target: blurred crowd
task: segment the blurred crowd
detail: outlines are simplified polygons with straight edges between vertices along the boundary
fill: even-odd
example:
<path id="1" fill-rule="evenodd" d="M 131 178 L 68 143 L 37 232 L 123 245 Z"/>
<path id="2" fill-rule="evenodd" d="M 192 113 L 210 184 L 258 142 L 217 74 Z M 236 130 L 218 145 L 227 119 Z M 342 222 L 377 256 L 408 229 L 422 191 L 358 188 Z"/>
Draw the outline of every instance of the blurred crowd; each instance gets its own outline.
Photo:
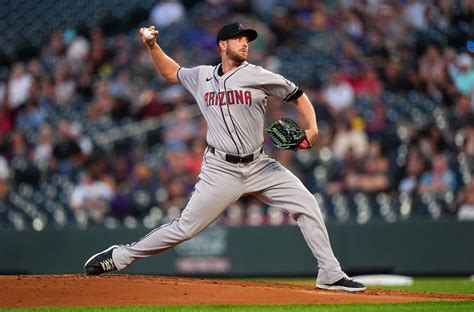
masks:
<path id="1" fill-rule="evenodd" d="M 313 150 L 296 152 L 275 150 L 267 138 L 266 151 L 295 173 L 317 197 L 326 216 L 343 222 L 355 215 L 357 222 L 366 222 L 363 213 L 393 221 L 400 217 L 419 214 L 432 219 L 456 217 L 460 220 L 474 220 L 474 183 L 472 178 L 474 154 L 474 1 L 464 0 L 427 1 L 417 0 L 341 0 L 337 1 L 285 0 L 208 0 L 185 5 L 177 0 L 159 1 L 150 12 L 148 20 L 124 33 L 106 35 L 100 25 L 82 33 L 69 26 L 52 32 L 36 57 L 17 63 L 0 71 L 0 224 L 13 223 L 22 215 L 32 220 L 40 216 L 45 224 L 51 219 L 67 223 L 85 220 L 90 224 L 100 224 L 112 220 L 140 220 L 151 227 L 179 214 L 193 190 L 205 148 L 205 123 L 196 113 L 194 99 L 180 85 L 169 85 L 159 77 L 138 35 L 139 26 L 153 24 L 160 30 L 158 41 L 169 55 L 183 66 L 218 63 L 214 36 L 224 22 L 238 21 L 257 30 L 260 36 L 251 45 L 249 61 L 288 77 L 305 91 L 314 105 L 318 116 L 320 135 Z M 227 210 L 221 221 L 227 224 L 279 224 L 291 221 L 272 207 L 265 207 L 253 198 L 245 197 Z M 295 109 L 287 103 L 270 98 L 267 115 L 268 122 L 284 116 L 297 118 Z M 136 124 L 139 134 L 112 139 L 110 129 L 118 130 Z M 140 131 L 141 121 L 156 117 L 157 128 Z M 372 204 L 378 212 L 361 209 Z M 54 214 L 63 207 L 65 217 Z"/>

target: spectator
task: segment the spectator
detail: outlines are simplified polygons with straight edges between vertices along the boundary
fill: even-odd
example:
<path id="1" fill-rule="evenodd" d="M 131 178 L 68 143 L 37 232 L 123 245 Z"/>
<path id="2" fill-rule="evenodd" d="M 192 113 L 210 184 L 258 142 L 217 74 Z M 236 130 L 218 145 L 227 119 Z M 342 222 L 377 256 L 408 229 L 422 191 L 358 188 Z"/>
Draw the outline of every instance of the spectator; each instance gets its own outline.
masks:
<path id="1" fill-rule="evenodd" d="M 446 66 L 446 70 L 449 78 L 454 81 L 454 80 L 456 76 L 459 72 L 459 70 L 456 63 L 457 59 L 456 51 L 454 48 L 450 47 L 445 47 L 443 51 L 443 55 L 445 62 Z"/>
<path id="2" fill-rule="evenodd" d="M 5 134 L 9 133 L 11 130 L 13 126 L 13 124 L 10 111 L 7 106 L 8 105 L 4 104 L 0 103 L 0 133 Z"/>
<path id="3" fill-rule="evenodd" d="M 54 81 L 51 77 L 45 76 L 41 78 L 41 90 L 39 100 L 39 105 L 40 107 L 49 108 L 55 107 L 57 105 L 56 94 L 56 86 Z"/>
<path id="4" fill-rule="evenodd" d="M 454 80 L 455 85 L 457 89 L 460 93 L 468 96 L 472 96 L 473 92 L 474 84 L 474 68 L 472 68 L 472 61 L 471 57 L 467 54 L 460 54 L 457 58 L 456 62 L 459 72 L 455 75 Z"/>
<path id="5" fill-rule="evenodd" d="M 111 120 L 111 116 L 110 115 L 113 109 L 114 101 L 109 92 L 109 83 L 105 78 L 95 83 L 94 90 L 94 98 L 92 99 L 92 103 L 88 111 L 88 117 L 93 120 L 102 125 L 109 125 Z"/>
<path id="6" fill-rule="evenodd" d="M 7 77 L 8 75 L 6 71 L 0 71 L 0 106 L 4 105 L 5 100 L 6 102 L 7 88 Z"/>
<path id="7" fill-rule="evenodd" d="M 429 152 L 427 153 L 432 154 L 438 154 L 446 152 L 448 149 L 448 143 L 443 133 L 439 127 L 433 125 L 429 128 L 428 141 L 429 146 L 428 148 Z"/>
<path id="8" fill-rule="evenodd" d="M 461 152 L 462 152 L 467 156 L 471 158 L 474 158 L 474 114 L 472 114 L 470 118 L 470 123 L 469 123 L 464 127 L 462 132 L 461 134 L 463 139 L 463 143 L 461 147 Z"/>
<path id="9" fill-rule="evenodd" d="M 176 114 L 176 122 L 164 128 L 164 140 L 167 147 L 173 149 L 185 149 L 187 142 L 189 142 L 198 131 L 196 120 L 194 120 L 188 107 L 182 107 L 177 109 Z"/>
<path id="10" fill-rule="evenodd" d="M 53 135 L 52 128 L 48 125 L 44 125 L 40 130 L 40 135 L 39 144 L 35 148 L 33 152 L 33 156 L 34 162 L 38 168 L 45 170 L 48 166 L 50 158 L 52 154 L 53 146 Z"/>
<path id="11" fill-rule="evenodd" d="M 29 148 L 29 147 L 24 135 L 23 132 L 19 131 L 15 131 L 11 133 L 10 142 L 10 147 L 8 153 L 6 153 L 6 156 L 10 158 L 10 161 L 16 158 L 26 162 L 28 158 Z"/>
<path id="12" fill-rule="evenodd" d="M 452 130 L 458 131 L 462 129 L 470 123 L 474 121 L 474 112 L 471 108 L 469 97 L 464 95 L 456 96 L 455 103 L 455 107 L 454 114 L 451 116 L 452 120 Z"/>
<path id="13" fill-rule="evenodd" d="M 95 71 L 100 73 L 106 70 L 106 68 L 100 66 L 105 65 L 108 54 L 108 51 L 105 45 L 105 39 L 103 29 L 99 27 L 96 27 L 91 29 L 89 33 L 90 41 L 90 49 L 89 58 L 93 65 Z"/>
<path id="14" fill-rule="evenodd" d="M 354 92 L 350 84 L 343 80 L 342 72 L 336 71 L 331 74 L 328 85 L 324 88 L 323 93 L 324 98 L 327 102 L 331 110 L 332 115 L 335 117 L 343 113 L 343 111 L 353 106 L 354 98 Z"/>
<path id="15" fill-rule="evenodd" d="M 409 0 L 405 7 L 403 11 L 403 16 L 405 21 L 412 27 L 416 30 L 421 31 L 427 28 L 427 22 L 425 14 L 427 9 L 427 5 L 424 1 L 416 0 Z"/>
<path id="16" fill-rule="evenodd" d="M 188 29 L 184 32 L 182 36 L 182 40 L 186 43 L 186 47 L 190 49 L 198 50 L 198 53 L 206 53 L 202 56 L 206 58 L 213 57 L 215 46 L 215 36 L 213 26 L 215 25 L 210 20 L 208 14 L 197 14 L 193 21 L 193 27 Z"/>
<path id="17" fill-rule="evenodd" d="M 132 179 L 129 192 L 129 197 L 130 195 L 132 203 L 131 212 L 137 215 L 142 215 L 149 208 L 154 204 L 156 204 L 155 197 L 155 193 L 159 188 L 159 184 L 157 180 L 151 173 L 150 168 L 143 163 L 139 162 L 134 166 L 132 174 Z"/>
<path id="18" fill-rule="evenodd" d="M 67 63 L 60 63 L 56 66 L 55 77 L 55 98 L 58 104 L 62 105 L 66 105 L 70 104 L 73 99 L 76 89 L 76 83 L 71 74 L 69 66 Z"/>
<path id="19" fill-rule="evenodd" d="M 364 27 L 363 23 L 356 10 L 345 10 L 343 13 L 344 18 L 343 29 L 349 36 L 355 40 L 362 40 L 365 34 Z"/>
<path id="20" fill-rule="evenodd" d="M 75 31 L 74 32 L 74 37 L 68 47 L 66 52 L 67 58 L 70 62 L 75 63 L 83 64 L 85 62 L 88 55 L 90 51 L 90 46 L 89 41 L 85 38 L 81 36 L 76 36 Z"/>
<path id="21" fill-rule="evenodd" d="M 356 124 L 351 127 L 348 120 L 342 115 L 336 122 L 336 131 L 332 147 L 334 155 L 337 160 L 341 160 L 345 158 L 348 151 L 351 150 L 354 154 L 357 159 L 363 158 L 367 152 L 369 146 L 368 142 L 368 138 L 366 134 L 360 124 Z"/>
<path id="22" fill-rule="evenodd" d="M 291 15 L 287 8 L 281 7 L 276 7 L 272 16 L 272 19 L 270 27 L 272 31 L 275 35 L 276 40 L 275 45 L 279 46 L 291 44 L 291 42 L 296 38 L 296 34 L 295 19 Z"/>
<path id="23" fill-rule="evenodd" d="M 439 87 L 443 87 L 446 82 L 446 70 L 445 63 L 442 57 L 439 52 L 438 48 L 434 45 L 429 45 L 426 49 L 420 60 L 418 68 L 418 73 L 421 80 L 423 82 L 428 86 L 431 85 Z"/>
<path id="24" fill-rule="evenodd" d="M 33 80 L 30 74 L 27 73 L 23 64 L 19 63 L 14 65 L 8 84 L 8 97 L 11 109 L 16 111 L 26 102 L 30 95 L 30 89 L 33 83 Z"/>
<path id="25" fill-rule="evenodd" d="M 128 70 L 123 70 L 118 72 L 114 78 L 110 83 L 109 91 L 111 96 L 115 97 L 116 98 L 128 98 L 132 95 L 132 91 L 131 90 L 132 84 L 130 80 L 130 74 Z"/>
<path id="26" fill-rule="evenodd" d="M 22 132 L 16 130 L 11 137 L 11 143 L 10 156 L 9 163 L 11 164 L 11 168 L 13 172 L 14 180 L 17 184 L 23 183 L 30 184 L 34 186 L 38 186 L 40 179 L 40 173 L 37 167 L 33 163 L 32 155 L 30 152 L 30 147 L 25 138 Z"/>
<path id="27" fill-rule="evenodd" d="M 98 223 L 102 223 L 106 215 L 109 213 L 110 209 L 109 203 L 113 196 L 113 189 L 109 184 L 97 177 L 92 176 L 89 172 L 83 172 L 80 177 L 80 182 L 73 189 L 70 201 L 70 206 L 73 212 L 84 211 L 93 222 Z"/>
<path id="28" fill-rule="evenodd" d="M 398 189 L 400 193 L 416 194 L 422 173 L 426 170 L 426 162 L 424 158 L 420 152 L 416 148 L 412 148 L 409 152 L 404 170 L 403 177 L 400 182 Z"/>
<path id="29" fill-rule="evenodd" d="M 185 186 L 183 182 L 179 177 L 174 177 L 166 187 L 168 197 L 166 202 L 163 206 L 164 210 L 169 210 L 173 208 L 175 209 L 184 205 L 185 205 L 189 194 L 186 193 Z"/>
<path id="30" fill-rule="evenodd" d="M 77 84 L 76 91 L 78 100 L 83 101 L 89 103 L 93 97 L 93 64 L 87 61 L 77 74 Z"/>
<path id="31" fill-rule="evenodd" d="M 2 218 L 4 214 L 5 216 L 9 209 L 9 206 L 7 202 L 7 198 L 9 189 L 9 185 L 8 181 L 9 175 L 9 167 L 7 162 L 5 158 L 3 158 L 0 153 L 0 221 Z"/>
<path id="32" fill-rule="evenodd" d="M 352 88 L 354 88 L 354 84 L 350 81 L 357 78 L 363 71 L 363 65 L 361 56 L 358 48 L 355 44 L 348 40 L 342 43 L 342 52 L 343 54 L 338 62 L 338 68 L 341 73 L 341 77 L 346 81 L 350 83 Z"/>
<path id="33" fill-rule="evenodd" d="M 460 221 L 474 221 L 474 180 L 471 181 L 462 192 L 461 191 L 458 197 L 458 203 L 460 206 L 457 212 L 457 219 Z"/>
<path id="34" fill-rule="evenodd" d="M 10 171 L 8 163 L 6 159 L 0 155 L 0 199 L 2 200 L 6 198 L 8 187 L 7 182 L 9 178 L 10 174 Z"/>
<path id="35" fill-rule="evenodd" d="M 381 95 L 382 91 L 382 86 L 377 73 L 374 68 L 368 66 L 364 66 L 362 70 L 357 71 L 353 76 L 349 82 L 353 89 L 356 96 L 366 96 L 371 97 L 375 99 Z"/>
<path id="36" fill-rule="evenodd" d="M 157 25 L 158 29 L 170 26 L 179 22 L 185 17 L 185 8 L 179 0 L 164 0 L 157 3 L 152 9 L 150 15 L 150 21 L 153 25 Z"/>
<path id="37" fill-rule="evenodd" d="M 135 115 L 138 119 L 142 119 L 159 117 L 167 111 L 165 104 L 161 102 L 159 97 L 156 91 L 152 89 L 144 89 L 140 95 L 138 101 Z"/>
<path id="38" fill-rule="evenodd" d="M 474 173 L 474 114 L 470 116 L 470 121 L 461 132 L 457 132 L 463 140 L 460 149 L 460 154 L 466 157 L 467 168 L 471 171 L 469 172 L 472 177 Z"/>
<path id="39" fill-rule="evenodd" d="M 28 130 L 36 130 L 44 124 L 47 117 L 47 113 L 46 108 L 39 105 L 37 97 L 30 97 L 27 101 L 20 112 L 18 114 L 16 122 L 18 128 Z"/>
<path id="40" fill-rule="evenodd" d="M 130 176 L 132 176 L 133 166 L 127 157 L 127 156 L 122 154 L 117 157 L 114 162 L 115 165 L 111 167 L 111 173 L 110 173 L 114 180 L 117 188 L 129 189 L 131 181 L 130 180 Z"/>
<path id="41" fill-rule="evenodd" d="M 335 166 L 330 172 L 327 185 L 325 187 L 324 191 L 327 195 L 331 196 L 337 193 L 350 191 L 347 187 L 346 179 L 348 175 L 353 175 L 356 173 L 361 171 L 361 160 L 357 158 L 355 153 L 353 149 L 350 149 L 346 152 L 344 160 L 335 162 Z"/>
<path id="42" fill-rule="evenodd" d="M 200 172 L 204 153 L 206 148 L 206 146 L 203 141 L 199 138 L 200 139 L 195 139 L 191 141 L 190 145 L 189 152 L 186 157 L 185 162 L 185 167 L 189 174 L 193 175 L 194 178 L 197 178 L 197 176 Z"/>
<path id="43" fill-rule="evenodd" d="M 454 174 L 448 167 L 446 158 L 443 154 L 439 154 L 433 156 L 431 163 L 431 170 L 423 174 L 420 181 L 420 185 L 418 191 L 419 194 L 427 193 L 431 193 L 439 195 L 443 195 L 448 191 L 452 192 L 456 192 L 456 182 Z"/>
<path id="44" fill-rule="evenodd" d="M 411 74 L 409 69 L 407 69 L 408 73 L 408 77 L 404 77 L 402 70 L 403 69 L 402 64 L 397 61 L 391 61 L 384 64 L 383 71 L 383 76 L 382 74 L 384 85 L 386 90 L 393 92 L 401 93 L 410 90 L 414 89 L 415 85 L 413 84 L 413 80 L 417 80 L 418 77 L 413 69 L 411 71 L 413 71 L 413 74 Z M 415 76 L 411 79 L 408 79 L 411 75 Z"/>
<path id="45" fill-rule="evenodd" d="M 52 65 L 61 59 L 65 52 L 66 47 L 63 38 L 62 34 L 60 30 L 55 30 L 50 34 L 49 40 L 47 44 L 43 46 L 42 53 L 42 59 L 44 59 L 48 65 Z"/>
<path id="46" fill-rule="evenodd" d="M 185 165 L 185 161 L 187 154 L 185 150 L 181 150 L 177 149 L 178 150 L 169 149 L 167 152 L 162 162 L 157 169 L 158 173 L 159 181 L 165 185 L 171 182 L 171 180 L 177 177 L 184 177 L 187 172 Z"/>
<path id="47" fill-rule="evenodd" d="M 43 65 L 41 64 L 39 59 L 38 58 L 34 58 L 29 61 L 27 66 L 27 70 L 31 76 L 33 80 L 36 80 L 41 78 L 45 73 Z"/>
<path id="48" fill-rule="evenodd" d="M 76 121 L 75 121 L 70 124 L 70 125 L 69 129 L 70 135 L 73 141 L 75 141 L 78 145 L 81 151 L 82 155 L 86 156 L 88 157 L 92 155 L 93 151 L 93 145 L 92 141 L 88 136 L 83 133 L 83 128 L 81 123 Z"/>
<path id="49" fill-rule="evenodd" d="M 80 146 L 78 144 L 71 134 L 69 122 L 65 120 L 61 120 L 58 125 L 58 140 L 54 147 L 52 152 L 54 159 L 57 163 L 57 169 L 61 172 L 65 174 L 69 174 L 76 167 L 84 161 L 84 158 L 81 152 Z"/>
<path id="50" fill-rule="evenodd" d="M 384 102 L 377 102 L 373 109 L 373 115 L 367 121 L 367 125 L 366 129 L 368 137 L 371 139 L 375 139 L 379 140 L 383 138 L 384 134 L 385 134 L 390 123 L 387 119 L 386 114 L 386 110 Z"/>
<path id="51" fill-rule="evenodd" d="M 389 190 L 391 185 L 390 166 L 388 158 L 383 154 L 381 144 L 377 141 L 372 141 L 369 146 L 369 150 L 366 156 L 363 160 L 363 166 L 361 172 L 349 172 L 346 177 L 345 181 L 347 189 L 351 191 L 361 191 L 371 193 L 376 193 Z"/>

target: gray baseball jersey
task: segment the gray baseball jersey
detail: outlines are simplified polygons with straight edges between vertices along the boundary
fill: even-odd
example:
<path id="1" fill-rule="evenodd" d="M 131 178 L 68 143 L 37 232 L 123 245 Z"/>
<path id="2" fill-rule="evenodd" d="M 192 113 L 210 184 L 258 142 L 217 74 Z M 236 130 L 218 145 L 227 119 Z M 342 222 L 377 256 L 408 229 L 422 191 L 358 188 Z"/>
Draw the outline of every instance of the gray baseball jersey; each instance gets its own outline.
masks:
<path id="1" fill-rule="evenodd" d="M 204 156 L 200 176 L 190 199 L 179 218 L 152 231 L 137 242 L 129 245 L 122 245 L 113 250 L 112 256 L 114 264 L 120 271 L 138 259 L 162 252 L 196 235 L 218 218 L 227 207 L 245 194 L 251 194 L 267 204 L 277 207 L 290 214 L 300 228 L 304 238 L 317 260 L 319 268 L 317 282 L 324 284 L 333 283 L 346 276 L 332 252 L 328 235 L 320 209 L 314 197 L 297 177 L 275 160 L 266 155 L 262 149 L 263 137 L 264 115 L 268 96 L 276 96 L 284 100 L 288 100 L 299 91 L 296 85 L 279 75 L 272 73 L 257 66 L 244 62 L 242 65 L 225 74 L 219 71 L 220 66 L 201 66 L 193 68 L 179 68 L 178 79 L 194 96 L 207 122 L 208 128 L 207 139 L 209 146 Z"/>
<path id="2" fill-rule="evenodd" d="M 208 125 L 207 143 L 224 152 L 234 154 L 247 154 L 255 151 L 263 145 L 263 137 L 264 117 L 268 96 L 275 96 L 285 100 L 289 98 L 298 91 L 298 86 L 281 76 L 257 66 L 245 62 L 238 67 L 228 72 L 219 77 L 219 66 L 200 66 L 192 68 L 180 68 L 177 76 L 184 87 L 193 94 Z"/>

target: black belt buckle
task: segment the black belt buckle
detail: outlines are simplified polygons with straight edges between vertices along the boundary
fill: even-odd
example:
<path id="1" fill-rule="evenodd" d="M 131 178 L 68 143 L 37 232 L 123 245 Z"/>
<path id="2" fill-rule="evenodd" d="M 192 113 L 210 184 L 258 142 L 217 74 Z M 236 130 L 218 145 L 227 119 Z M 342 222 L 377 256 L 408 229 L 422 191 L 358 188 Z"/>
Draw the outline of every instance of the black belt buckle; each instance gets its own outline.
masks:
<path id="1" fill-rule="evenodd" d="M 250 163 L 252 160 L 253 162 L 253 154 L 246 155 L 244 156 L 240 156 L 228 154 L 226 154 L 225 157 L 226 161 L 236 164 L 239 163 Z"/>
<path id="2" fill-rule="evenodd" d="M 243 163 L 249 163 L 253 161 L 254 157 L 253 153 L 248 155 L 240 157 L 240 162 Z"/>
<path id="3" fill-rule="evenodd" d="M 240 156 L 233 155 L 229 154 L 226 154 L 225 157 L 226 161 L 228 161 L 228 162 L 236 164 L 240 162 Z"/>

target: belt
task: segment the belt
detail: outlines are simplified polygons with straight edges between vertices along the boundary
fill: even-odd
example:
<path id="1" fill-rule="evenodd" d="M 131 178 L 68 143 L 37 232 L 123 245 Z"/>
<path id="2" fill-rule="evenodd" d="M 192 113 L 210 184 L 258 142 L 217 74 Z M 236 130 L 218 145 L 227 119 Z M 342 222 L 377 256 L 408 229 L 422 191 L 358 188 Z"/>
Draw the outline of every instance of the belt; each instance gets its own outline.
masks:
<path id="1" fill-rule="evenodd" d="M 210 145 L 208 145 L 208 149 L 211 153 L 215 155 L 219 154 L 221 156 L 227 161 L 231 163 L 237 164 L 238 163 L 242 163 L 246 164 L 251 162 L 255 159 L 256 159 L 262 154 L 263 150 L 263 146 L 255 152 L 250 154 L 244 155 L 243 156 L 239 155 L 227 154 L 218 150 L 214 147 Z"/>

